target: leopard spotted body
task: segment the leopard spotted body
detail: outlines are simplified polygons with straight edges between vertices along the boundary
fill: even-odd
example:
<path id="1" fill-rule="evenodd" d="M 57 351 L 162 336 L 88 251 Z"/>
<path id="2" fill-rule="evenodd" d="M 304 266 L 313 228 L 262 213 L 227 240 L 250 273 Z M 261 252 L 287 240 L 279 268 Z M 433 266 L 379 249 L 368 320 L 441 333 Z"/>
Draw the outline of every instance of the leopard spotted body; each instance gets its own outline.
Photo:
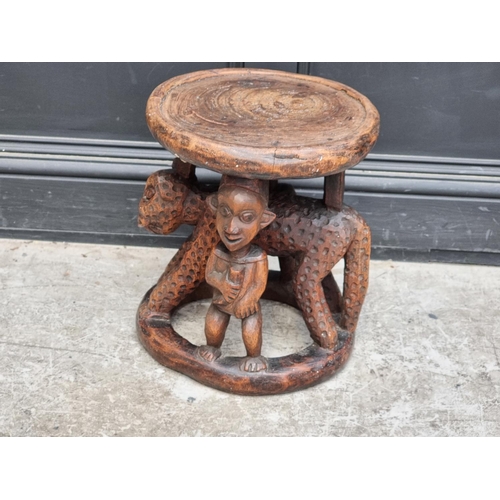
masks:
<path id="1" fill-rule="evenodd" d="M 279 257 L 284 280 L 291 281 L 296 301 L 301 310 L 311 337 L 322 347 L 333 349 L 337 344 L 339 327 L 351 333 L 355 331 L 367 289 L 370 253 L 370 229 L 360 215 L 352 208 L 344 206 L 340 212 L 326 207 L 322 201 L 296 195 L 290 188 L 280 186 L 270 194 L 269 207 L 277 216 L 274 222 L 258 234 L 254 242 L 269 254 Z M 139 223 L 157 234 L 170 234 L 182 224 L 190 224 L 195 226 L 192 234 L 170 262 L 150 295 L 149 310 L 169 316 L 172 310 L 204 281 L 206 265 L 209 256 L 220 239 L 215 227 L 215 215 L 208 209 L 205 199 L 208 194 L 175 172 L 161 170 L 151 175 L 146 184 L 144 195 L 139 208 Z M 345 261 L 343 293 L 341 297 L 330 271 L 343 257 Z M 340 310 L 340 319 L 337 323 L 333 314 Z M 329 289 L 335 297 L 325 295 L 325 288 Z"/>

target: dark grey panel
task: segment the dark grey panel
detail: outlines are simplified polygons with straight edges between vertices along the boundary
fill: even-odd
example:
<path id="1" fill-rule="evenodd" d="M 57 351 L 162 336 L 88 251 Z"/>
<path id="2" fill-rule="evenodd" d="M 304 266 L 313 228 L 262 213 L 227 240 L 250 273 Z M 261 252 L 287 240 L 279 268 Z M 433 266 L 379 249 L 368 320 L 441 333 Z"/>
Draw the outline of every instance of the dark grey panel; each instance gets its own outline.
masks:
<path id="1" fill-rule="evenodd" d="M 374 254 L 381 258 L 490 263 L 499 255 L 500 138 L 500 65 L 495 63 L 410 64 L 390 63 L 230 63 L 235 67 L 260 67 L 315 74 L 347 83 L 370 97 L 382 114 L 381 137 L 374 150 L 365 161 L 348 172 L 346 178 L 346 202 L 356 207 L 372 225 Z M 155 86 L 173 75 L 210 67 L 222 67 L 227 63 L 2 64 L 0 70 L 0 236 L 112 243 L 178 246 L 189 232 L 189 227 L 167 238 L 151 235 L 136 226 L 137 205 L 145 179 L 152 172 L 169 166 L 173 156 L 154 142 L 145 124 L 144 111 L 146 100 Z M 321 197 L 322 179 L 292 181 L 296 187 L 311 196 Z M 218 175 L 199 168 L 199 178 L 206 183 L 217 183 Z"/>
<path id="2" fill-rule="evenodd" d="M 157 85 L 170 78 L 184 73 L 204 69 L 225 67 L 228 63 L 0 63 L 0 134 L 12 134 L 131 140 L 153 140 L 145 122 L 144 111 L 148 97 Z"/>
<path id="3" fill-rule="evenodd" d="M 143 190 L 144 182 L 32 176 L 0 176 L 1 203 L 0 208 L 0 237 L 30 237 L 29 234 L 46 239 L 62 239 L 70 241 L 107 242 L 127 241 L 131 244 L 149 244 L 156 238 L 137 226 L 137 206 Z M 436 251 L 469 252 L 500 254 L 500 200 L 483 198 L 435 197 L 428 196 L 364 193 L 347 192 L 345 202 L 357 209 L 366 219 L 372 228 L 374 248 L 383 251 L 395 250 L 425 253 Z M 319 197 L 322 193 L 317 190 L 301 190 L 302 194 Z M 174 239 L 187 236 L 190 228 L 183 227 Z M 172 243 L 170 239 L 165 242 L 167 246 Z"/>
<path id="4" fill-rule="evenodd" d="M 397 249 L 377 247 L 372 248 L 371 260 L 385 260 L 406 261 L 427 263 L 434 262 L 461 264 L 500 266 L 500 253 L 476 252 L 470 252 L 443 250 L 432 250 L 417 251 L 405 249 Z"/>
<path id="5" fill-rule="evenodd" d="M 311 74 L 342 82 L 365 94 L 379 110 L 381 117 L 381 131 L 379 141 L 372 152 L 381 153 L 476 158 L 500 158 L 500 63 L 311 63 L 310 70 Z"/>
<path id="6" fill-rule="evenodd" d="M 186 239 L 188 235 L 180 229 L 174 234 L 165 236 L 137 234 L 78 232 L 55 230 L 32 230 L 24 229 L 11 228 L 7 229 L 0 229 L 0 238 L 11 239 L 17 239 L 43 241 L 58 241 L 97 244 L 105 244 L 155 247 L 170 248 L 179 248 Z"/>
<path id="7" fill-rule="evenodd" d="M 168 236 L 107 233 L 80 233 L 60 231 L 16 229 L 0 230 L 0 238 L 52 241 L 77 242 L 82 243 L 140 246 L 168 248 L 179 248 L 188 236 L 180 230 L 173 234 Z M 500 253 L 476 252 L 470 252 L 428 249 L 419 251 L 408 249 L 380 247 L 372 247 L 371 260 L 387 260 L 421 262 L 432 262 L 500 266 Z"/>
<path id="8" fill-rule="evenodd" d="M 416 251 L 444 250 L 455 251 L 500 253 L 500 199 L 482 199 L 449 197 L 363 193 L 347 193 L 345 202 L 361 213 L 372 229 L 372 243 L 374 247 L 409 249 Z"/>
<path id="9" fill-rule="evenodd" d="M 382 117 L 380 138 L 373 152 L 379 154 L 484 159 L 500 159 L 500 63 L 348 63 L 248 62 L 244 63 L 0 63 L 0 134 L 58 137 L 76 139 L 125 141 L 130 140 L 153 142 L 144 120 L 144 109 L 150 93 L 157 85 L 173 76 L 196 70 L 228 66 L 260 67 L 295 72 L 305 72 L 346 83 L 368 96 L 378 108 Z"/>
<path id="10" fill-rule="evenodd" d="M 74 145 L 70 144 L 9 141 L 2 141 L 0 136 L 0 173 L 31 175 L 39 175 L 140 180 L 144 180 L 154 171 L 170 167 L 173 156 L 161 148 L 139 147 L 142 143 L 129 142 L 128 146 Z M 380 193 L 390 193 L 495 198 L 500 198 L 500 168 L 486 161 L 479 165 L 464 165 L 460 163 L 423 163 L 401 157 L 396 158 L 372 156 L 347 172 L 346 181 L 347 190 Z M 322 190 L 323 179 L 314 179 L 289 181 L 299 188 Z M 204 169 L 198 169 L 198 175 L 203 182 L 218 182 L 219 175 Z"/>
<path id="11" fill-rule="evenodd" d="M 298 62 L 245 62 L 244 66 L 248 68 L 258 68 L 274 70 L 291 72 L 292 73 L 296 73 L 298 69 Z"/>
<path id="12" fill-rule="evenodd" d="M 1 228 L 30 229 L 44 231 L 61 231 L 82 233 L 148 234 L 145 230 L 137 227 L 137 208 L 144 186 L 142 182 L 92 179 L 27 176 L 0 176 L 1 208 Z"/>

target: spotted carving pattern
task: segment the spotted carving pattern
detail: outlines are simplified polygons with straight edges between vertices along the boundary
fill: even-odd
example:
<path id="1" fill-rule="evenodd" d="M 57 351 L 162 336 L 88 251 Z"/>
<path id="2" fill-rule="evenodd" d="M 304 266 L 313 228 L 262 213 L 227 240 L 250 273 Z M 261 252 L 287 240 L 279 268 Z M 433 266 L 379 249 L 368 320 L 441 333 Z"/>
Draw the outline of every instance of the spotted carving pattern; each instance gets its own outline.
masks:
<path id="1" fill-rule="evenodd" d="M 370 253 L 370 229 L 360 215 L 352 208 L 345 206 L 339 211 L 327 208 L 322 201 L 298 196 L 289 186 L 279 186 L 270 193 L 269 208 L 278 216 L 270 226 L 260 231 L 254 242 L 269 254 L 280 257 L 283 285 L 291 283 L 297 304 L 301 309 L 307 326 L 312 337 L 320 346 L 331 349 L 336 347 L 340 328 L 351 333 L 355 331 L 367 289 Z M 183 223 L 195 225 L 193 233 L 169 264 L 149 298 L 149 309 L 167 315 L 204 280 L 206 263 L 212 250 L 219 240 L 215 227 L 215 217 L 205 204 L 206 194 L 194 187 L 190 188 L 185 180 L 175 174 L 164 171 L 152 175 L 148 180 L 140 207 L 140 222 L 148 229 L 159 234 L 168 234 Z M 343 258 L 345 259 L 344 288 L 341 296 L 331 274 L 331 269 Z M 340 310 L 340 318 L 337 322 L 334 314 Z M 325 288 L 331 292 L 332 296 L 325 296 Z"/>
<path id="2" fill-rule="evenodd" d="M 168 317 L 172 309 L 176 307 L 185 297 L 195 290 L 204 279 L 207 260 L 214 246 L 218 243 L 220 239 L 216 230 L 213 214 L 207 207 L 205 201 L 206 193 L 202 193 L 195 188 L 189 188 L 187 181 L 180 176 L 169 171 L 160 171 L 153 174 L 148 178 L 142 199 L 139 205 L 139 224 L 151 231 L 158 234 L 170 234 L 182 224 L 188 224 L 196 226 L 192 234 L 185 242 L 169 263 L 149 298 L 149 307 L 151 311 L 164 313 Z"/>
<path id="3" fill-rule="evenodd" d="M 344 206 L 340 212 L 326 207 L 322 201 L 298 196 L 285 187 L 274 192 L 269 204 L 270 208 L 277 216 L 273 225 L 261 231 L 254 241 L 271 255 L 288 256 L 287 273 L 293 276 L 292 281 L 297 302 L 303 313 L 305 321 L 313 339 L 323 347 L 333 348 L 337 342 L 339 327 L 352 333 L 355 331 L 368 285 L 369 260 L 370 256 L 370 229 L 360 215 L 352 208 Z M 331 275 L 331 270 L 343 257 L 345 261 L 343 297 L 339 299 L 341 314 L 339 325 L 335 320 L 331 305 L 325 295 L 322 282 Z"/>

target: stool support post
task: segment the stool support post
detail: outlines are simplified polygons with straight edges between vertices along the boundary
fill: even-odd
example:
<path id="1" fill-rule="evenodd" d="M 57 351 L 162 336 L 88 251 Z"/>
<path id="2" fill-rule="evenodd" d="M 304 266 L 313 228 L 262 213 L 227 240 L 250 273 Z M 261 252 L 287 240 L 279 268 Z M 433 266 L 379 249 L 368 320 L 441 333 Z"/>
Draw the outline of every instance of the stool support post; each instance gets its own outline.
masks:
<path id="1" fill-rule="evenodd" d="M 345 172 L 340 172 L 342 173 L 326 176 L 325 175 L 324 182 L 324 202 L 328 208 L 332 208 L 335 210 L 339 211 L 342 209 L 345 183 Z"/>
<path id="2" fill-rule="evenodd" d="M 172 163 L 172 167 L 173 171 L 179 175 L 187 180 L 196 181 L 195 166 L 189 163 L 184 162 L 179 158 L 175 158 Z"/>

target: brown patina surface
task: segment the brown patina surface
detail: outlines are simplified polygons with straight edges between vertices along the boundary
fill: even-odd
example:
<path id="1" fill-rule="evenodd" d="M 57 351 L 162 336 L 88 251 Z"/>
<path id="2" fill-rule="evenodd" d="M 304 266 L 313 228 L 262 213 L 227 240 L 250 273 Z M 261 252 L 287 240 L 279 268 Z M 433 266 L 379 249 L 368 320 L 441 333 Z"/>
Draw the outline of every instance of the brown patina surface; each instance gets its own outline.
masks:
<path id="1" fill-rule="evenodd" d="M 155 287 L 146 295 L 139 309 L 137 319 L 140 341 L 157 361 L 217 389 L 243 394 L 275 394 L 305 388 L 329 377 L 343 366 L 351 351 L 356 327 L 367 290 L 370 253 L 370 228 L 355 210 L 343 205 L 344 171 L 364 158 L 378 138 L 379 114 L 367 98 L 345 85 L 319 78 L 264 70 L 229 69 L 198 72 L 171 79 L 155 89 L 148 102 L 147 119 L 150 129 L 159 142 L 178 156 L 171 171 L 158 171 L 148 179 L 139 209 L 141 225 L 158 234 L 168 234 L 184 223 L 194 225 L 194 231 L 169 264 Z M 259 354 L 263 331 L 258 297 L 284 302 L 300 309 L 313 343 L 304 351 L 279 358 L 264 358 Z M 206 346 L 194 346 L 180 336 L 171 326 L 171 317 L 182 304 L 214 296 L 205 324 Z M 281 272 L 266 277 L 267 270 L 258 273 L 259 291 L 243 308 L 238 306 L 237 297 L 251 297 L 252 284 L 242 279 L 257 265 L 250 257 L 265 254 L 279 256 Z M 220 349 L 230 314 L 241 320 L 247 358 L 224 357 Z M 278 179 L 325 176 L 325 194 L 323 200 L 315 200 L 296 195 L 292 188 L 278 183 Z M 195 171 L 196 166 L 203 166 L 223 174 L 219 195 L 206 192 L 197 183 Z M 339 289 L 330 271 L 342 258 L 345 262 L 343 294 Z M 228 175 L 233 188 L 223 187 Z M 259 191 L 251 185 L 260 183 Z"/>
<path id="2" fill-rule="evenodd" d="M 368 153 L 377 139 L 379 126 L 379 114 L 371 102 L 364 96 L 350 87 L 333 81 L 311 76 L 259 69 L 219 69 L 196 72 L 170 79 L 157 87 L 149 98 L 146 111 L 146 120 L 153 135 L 161 144 L 186 162 L 225 174 L 251 178 L 273 179 L 317 177 L 339 173 L 360 162 Z"/>

